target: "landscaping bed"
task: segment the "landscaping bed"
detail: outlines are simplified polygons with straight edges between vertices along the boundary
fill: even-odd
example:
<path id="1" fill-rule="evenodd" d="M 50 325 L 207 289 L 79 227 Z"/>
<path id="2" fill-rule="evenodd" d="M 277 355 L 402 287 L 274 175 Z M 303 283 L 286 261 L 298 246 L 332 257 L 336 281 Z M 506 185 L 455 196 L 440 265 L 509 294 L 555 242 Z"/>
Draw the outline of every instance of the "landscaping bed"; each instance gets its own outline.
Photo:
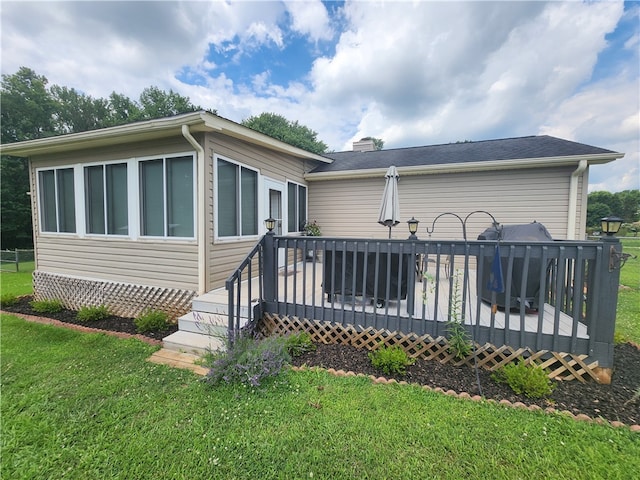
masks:
<path id="1" fill-rule="evenodd" d="M 64 309 L 59 312 L 53 313 L 48 313 L 45 315 L 35 312 L 31 306 L 32 296 L 21 296 L 14 305 L 8 306 L 3 305 L 2 310 L 10 312 L 19 313 L 27 315 L 42 316 L 63 322 L 102 330 L 142 335 L 155 340 L 161 340 L 165 337 L 178 330 L 177 324 L 169 324 L 165 330 L 148 331 L 143 333 L 138 333 L 135 323 L 133 318 L 129 318 L 112 315 L 104 319 L 99 320 L 83 321 L 78 320 L 76 311 Z"/>

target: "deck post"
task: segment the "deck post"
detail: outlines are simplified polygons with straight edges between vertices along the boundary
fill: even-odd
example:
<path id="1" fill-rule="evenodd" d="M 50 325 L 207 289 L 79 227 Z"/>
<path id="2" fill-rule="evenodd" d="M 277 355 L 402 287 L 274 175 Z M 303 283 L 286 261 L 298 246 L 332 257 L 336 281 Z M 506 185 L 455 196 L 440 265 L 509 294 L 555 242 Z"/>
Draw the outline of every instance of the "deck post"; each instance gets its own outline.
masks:
<path id="1" fill-rule="evenodd" d="M 263 273 L 264 279 L 263 283 L 264 295 L 263 301 L 272 302 L 276 300 L 276 295 L 275 291 L 277 280 L 276 266 L 277 262 L 277 253 L 275 247 L 275 236 L 273 232 L 268 232 L 264 238 L 264 247 L 263 252 L 264 256 L 263 261 Z"/>
<path id="2" fill-rule="evenodd" d="M 610 383 L 613 364 L 614 338 L 620 271 L 619 265 L 612 265 L 611 260 L 616 254 L 620 254 L 622 250 L 621 244 L 618 238 L 611 236 L 603 236 L 601 240 L 603 247 L 602 261 L 598 263 L 595 274 L 600 287 L 596 293 L 599 297 L 598 312 L 594 319 L 597 324 L 595 331 L 595 342 L 607 345 L 606 359 L 601 359 L 595 373 L 601 383 Z"/>

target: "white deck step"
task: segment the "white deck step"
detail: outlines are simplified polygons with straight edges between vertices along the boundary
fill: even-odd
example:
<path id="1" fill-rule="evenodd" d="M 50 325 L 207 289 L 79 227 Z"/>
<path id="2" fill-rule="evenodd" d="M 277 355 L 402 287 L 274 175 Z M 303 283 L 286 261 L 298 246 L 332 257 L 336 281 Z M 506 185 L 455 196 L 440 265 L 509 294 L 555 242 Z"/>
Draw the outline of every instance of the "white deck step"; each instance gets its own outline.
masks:
<path id="1" fill-rule="evenodd" d="M 228 316 L 225 314 L 217 314 L 193 311 L 184 315 L 178 319 L 179 330 L 206 335 L 218 337 L 227 335 L 228 323 Z"/>
<path id="2" fill-rule="evenodd" d="M 224 343 L 221 338 L 185 331 L 177 331 L 163 339 L 163 345 L 165 349 L 174 351 L 199 355 L 203 355 L 210 351 L 216 350 L 224 348 Z"/>

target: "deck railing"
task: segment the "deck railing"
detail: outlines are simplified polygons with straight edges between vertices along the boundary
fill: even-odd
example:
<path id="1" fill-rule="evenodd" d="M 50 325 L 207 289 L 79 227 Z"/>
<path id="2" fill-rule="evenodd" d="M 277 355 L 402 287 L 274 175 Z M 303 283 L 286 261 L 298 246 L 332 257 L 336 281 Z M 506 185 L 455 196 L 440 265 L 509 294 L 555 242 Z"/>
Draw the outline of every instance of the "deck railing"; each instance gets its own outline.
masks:
<path id="1" fill-rule="evenodd" d="M 265 313 L 422 335 L 447 336 L 451 321 L 460 322 L 474 342 L 587 355 L 605 368 L 611 368 L 613 360 L 613 341 L 619 270 L 609 268 L 610 249 L 620 252 L 620 243 L 613 237 L 598 241 L 500 242 L 500 252 L 504 292 L 496 292 L 487 287 L 493 269 L 496 241 L 436 241 L 274 236 L 270 234 L 263 237 L 237 271 L 226 281 L 229 292 L 229 330 L 238 328 L 242 281 L 260 275 L 259 312 L 253 312 L 254 317 Z M 249 293 L 249 302 L 257 293 Z"/>

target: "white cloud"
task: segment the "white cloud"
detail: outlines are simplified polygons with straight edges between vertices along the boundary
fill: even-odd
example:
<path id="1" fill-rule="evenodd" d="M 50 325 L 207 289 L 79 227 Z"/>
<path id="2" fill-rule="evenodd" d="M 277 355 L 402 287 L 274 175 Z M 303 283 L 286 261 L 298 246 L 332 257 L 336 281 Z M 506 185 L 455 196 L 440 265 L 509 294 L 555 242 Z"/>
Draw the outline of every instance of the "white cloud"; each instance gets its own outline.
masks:
<path id="1" fill-rule="evenodd" d="M 332 38 L 333 34 L 330 24 L 328 13 L 323 3 L 318 0 L 313 1 L 305 0 L 299 1 L 291 1 L 286 4 L 286 8 L 292 17 L 292 30 L 303 35 L 308 35 L 310 40 L 313 42 L 320 40 L 328 40 Z"/>
<path id="2" fill-rule="evenodd" d="M 625 159 L 591 170 L 592 189 L 598 184 L 614 191 L 637 182 L 638 146 L 638 54 L 618 64 L 594 85 L 591 79 L 597 60 L 608 49 L 606 37 L 622 20 L 637 26 L 622 43 L 628 55 L 638 49 L 637 5 L 624 11 L 623 2 L 348 2 L 329 11 L 322 2 L 83 2 L 2 2 L 2 73 L 13 73 L 25 65 L 48 77 L 51 83 L 72 87 L 95 96 L 106 96 L 114 90 L 136 99 L 144 87 L 172 88 L 195 102 L 235 121 L 270 110 L 310 127 L 333 149 L 350 149 L 352 140 L 369 135 L 384 139 L 386 148 L 546 133 L 627 153 Z M 269 69 L 253 77 L 253 83 L 241 84 L 207 57 L 208 49 L 225 49 L 239 62 L 250 62 L 255 49 L 265 46 L 284 51 L 288 41 L 302 41 L 311 52 L 336 37 L 335 51 L 315 60 L 310 72 L 283 85 L 274 85 Z M 200 79 L 196 86 L 179 81 L 180 73 Z"/>

